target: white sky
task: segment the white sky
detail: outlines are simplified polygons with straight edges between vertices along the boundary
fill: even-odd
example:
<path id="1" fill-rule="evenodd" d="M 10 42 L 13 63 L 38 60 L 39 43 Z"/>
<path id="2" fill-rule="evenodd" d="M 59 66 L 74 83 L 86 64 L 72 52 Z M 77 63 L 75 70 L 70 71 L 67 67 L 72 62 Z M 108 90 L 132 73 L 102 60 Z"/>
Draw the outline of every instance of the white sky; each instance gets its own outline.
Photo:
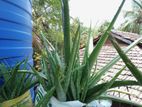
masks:
<path id="1" fill-rule="evenodd" d="M 105 22 L 103 21 L 107 20 L 111 21 L 112 18 L 116 12 L 119 6 L 122 1 L 123 0 L 70 0 L 70 15 L 75 18 L 75 17 L 79 17 L 79 20 L 80 18 L 81 22 L 83 22 L 85 26 L 89 26 L 91 21 L 93 27 L 97 26 L 96 25 L 96 24 L 99 25 L 99 24 Z M 119 16 L 117 21 L 115 25 L 115 27 L 120 26 L 118 25 L 124 21 L 123 16 L 124 9 L 125 10 L 131 10 L 131 1 L 133 0 L 126 0 L 125 4 L 120 15 Z"/>

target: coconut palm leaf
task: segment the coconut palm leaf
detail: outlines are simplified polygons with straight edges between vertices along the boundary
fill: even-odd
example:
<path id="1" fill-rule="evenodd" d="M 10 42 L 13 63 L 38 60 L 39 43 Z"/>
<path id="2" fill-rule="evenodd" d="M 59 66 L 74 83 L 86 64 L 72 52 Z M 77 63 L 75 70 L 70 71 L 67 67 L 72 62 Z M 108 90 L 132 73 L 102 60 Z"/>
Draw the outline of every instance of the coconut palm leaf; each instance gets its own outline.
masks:
<path id="1" fill-rule="evenodd" d="M 132 11 L 126 11 L 124 15 L 125 21 L 121 26 L 120 28 L 121 30 L 135 33 L 142 34 L 141 30 L 142 28 L 142 2 L 139 0 L 135 1 L 137 0 L 133 0 L 133 5 L 132 3 L 133 9 Z"/>
<path id="2" fill-rule="evenodd" d="M 141 8 L 142 10 L 142 1 L 138 0 L 137 2 L 137 0 L 133 0 L 133 1 L 137 6 L 137 8 Z"/>

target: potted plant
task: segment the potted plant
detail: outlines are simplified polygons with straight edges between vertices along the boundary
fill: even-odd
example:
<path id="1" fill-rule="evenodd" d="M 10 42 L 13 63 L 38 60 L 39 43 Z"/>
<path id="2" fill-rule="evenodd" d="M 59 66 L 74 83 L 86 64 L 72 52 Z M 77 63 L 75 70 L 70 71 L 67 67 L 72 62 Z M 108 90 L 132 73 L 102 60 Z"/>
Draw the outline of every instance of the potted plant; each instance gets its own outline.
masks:
<path id="1" fill-rule="evenodd" d="M 28 63 L 24 62 L 19 63 L 12 68 L 7 66 L 3 64 L 0 65 L 0 77 L 3 77 L 4 83 L 1 87 L 0 85 L 0 107 L 32 107 L 33 105 L 33 103 L 30 92 L 29 90 L 38 83 L 38 80 L 35 78 L 34 77 L 33 73 L 27 70 L 26 68 L 27 64 Z M 22 67 L 22 71 L 21 69 Z"/>
<path id="2" fill-rule="evenodd" d="M 42 72 L 37 72 L 33 69 L 37 75 L 37 77 L 38 77 L 42 87 L 39 92 L 37 100 L 37 105 L 35 106 L 40 107 L 40 106 L 45 107 L 47 106 L 52 107 L 81 107 L 85 106 L 92 107 L 102 107 L 100 106 L 110 107 L 112 102 L 107 99 L 114 99 L 118 101 L 123 101 L 120 99 L 118 99 L 107 95 L 107 90 L 114 87 L 130 85 L 140 85 L 140 83 L 136 81 L 129 80 L 125 81 L 116 81 L 117 77 L 118 77 L 125 67 L 125 66 L 119 71 L 117 72 L 113 78 L 109 81 L 104 83 L 100 83 L 101 78 L 120 58 L 120 56 L 116 56 L 112 61 L 105 66 L 99 71 L 91 72 L 91 70 L 93 66 L 96 61 L 101 48 L 109 36 L 109 33 L 115 22 L 122 8 L 125 1 L 126 0 L 123 0 L 116 14 L 110 24 L 108 28 L 100 39 L 90 55 L 89 54 L 88 52 L 89 48 L 89 42 L 87 42 L 84 54 L 83 60 L 81 62 L 80 57 L 79 49 L 80 47 L 80 38 L 81 34 L 80 29 L 80 24 L 78 27 L 75 34 L 75 39 L 72 41 L 70 34 L 70 24 L 68 0 L 61 0 L 62 6 L 63 23 L 64 43 L 64 56 L 60 56 L 57 52 L 57 51 L 46 38 L 42 32 L 41 37 L 41 39 L 43 43 L 44 47 L 42 51 Z M 128 52 L 131 48 L 137 44 L 141 39 L 139 39 L 132 44 L 126 49 L 124 53 Z M 89 32 L 88 30 L 88 41 L 90 40 L 91 32 L 91 27 Z M 104 104 L 106 105 L 101 104 L 100 102 L 106 103 Z M 137 75 L 140 72 L 136 72 Z M 106 99 L 104 100 L 101 99 Z M 132 102 L 127 102 L 130 103 Z M 139 80 L 138 78 L 136 77 Z"/>

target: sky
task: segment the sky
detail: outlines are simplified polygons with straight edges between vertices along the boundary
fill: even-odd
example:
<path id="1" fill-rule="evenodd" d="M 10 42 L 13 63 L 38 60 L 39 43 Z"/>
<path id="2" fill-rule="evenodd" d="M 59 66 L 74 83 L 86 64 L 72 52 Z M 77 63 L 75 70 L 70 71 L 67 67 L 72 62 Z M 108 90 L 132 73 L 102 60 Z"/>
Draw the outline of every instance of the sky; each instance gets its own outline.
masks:
<path id="1" fill-rule="evenodd" d="M 117 10 L 122 1 L 123 0 L 70 0 L 70 15 L 74 18 L 78 17 L 82 23 L 86 26 L 90 26 L 90 22 L 91 24 L 91 25 L 95 27 L 96 26 L 98 26 L 106 20 L 111 21 Z M 123 15 L 124 11 L 129 10 L 131 10 L 131 4 L 132 0 L 126 0 L 126 1 L 121 12 L 121 13 L 118 18 L 115 24 L 116 29 L 124 20 Z"/>

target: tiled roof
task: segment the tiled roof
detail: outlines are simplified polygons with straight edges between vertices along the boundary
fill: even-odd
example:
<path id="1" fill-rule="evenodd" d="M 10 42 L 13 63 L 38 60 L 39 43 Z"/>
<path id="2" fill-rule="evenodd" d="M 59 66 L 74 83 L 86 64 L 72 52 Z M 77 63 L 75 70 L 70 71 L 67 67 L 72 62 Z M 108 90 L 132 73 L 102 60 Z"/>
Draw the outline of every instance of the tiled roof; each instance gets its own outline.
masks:
<path id="1" fill-rule="evenodd" d="M 122 87 L 114 88 L 125 92 L 131 93 L 129 94 L 124 94 L 117 92 L 109 92 L 109 94 L 117 97 L 121 97 L 119 98 L 130 100 L 135 102 L 140 103 L 142 104 L 142 87 L 138 86 L 130 86 L 126 87 Z M 101 51 L 98 59 L 97 66 L 97 70 L 99 70 L 112 60 L 117 54 L 117 53 L 113 47 L 111 46 L 104 46 Z M 128 52 L 128 56 L 137 67 L 142 71 L 142 50 L 138 47 L 137 46 L 132 49 L 132 50 Z M 117 72 L 125 65 L 121 59 L 120 61 L 119 61 L 108 71 L 104 77 L 102 77 L 102 82 L 108 81 L 113 78 L 116 73 Z M 118 78 L 118 80 L 136 80 L 131 73 L 127 67 L 121 74 Z"/>
<path id="2" fill-rule="evenodd" d="M 127 94 L 122 93 L 118 92 L 108 92 L 108 94 L 113 96 L 128 100 L 141 104 L 142 104 L 142 87 L 138 86 L 129 86 L 125 87 L 119 87 L 114 89 L 120 90 L 124 92 L 127 92 Z M 111 44 L 105 44 L 102 48 L 99 56 L 97 62 L 97 68 L 96 66 L 97 71 L 104 67 L 105 65 L 111 61 L 114 57 L 118 55 L 116 51 Z M 141 72 L 142 70 L 142 49 L 137 46 L 134 47 L 134 48 L 130 50 L 127 54 L 128 56 L 132 61 L 139 69 Z M 101 82 L 109 81 L 116 73 L 117 72 L 125 65 L 122 60 L 119 60 L 106 74 L 102 77 Z M 131 73 L 128 68 L 125 68 L 125 69 L 117 79 L 118 80 L 136 80 Z M 130 35 L 131 33 L 116 32 L 114 33 L 118 33 L 130 39 L 137 40 L 135 39 L 139 38 L 138 34 L 137 37 L 132 37 L 134 36 Z M 124 48 L 128 45 L 124 45 L 120 44 L 121 48 L 125 49 Z M 83 48 L 81 51 L 81 58 L 83 54 Z M 95 63 L 93 68 L 95 68 Z"/>
<path id="3" fill-rule="evenodd" d="M 112 30 L 112 33 L 115 33 L 121 36 L 126 39 L 128 39 L 134 41 L 136 40 L 141 36 L 135 33 L 125 32 L 124 32 Z"/>

